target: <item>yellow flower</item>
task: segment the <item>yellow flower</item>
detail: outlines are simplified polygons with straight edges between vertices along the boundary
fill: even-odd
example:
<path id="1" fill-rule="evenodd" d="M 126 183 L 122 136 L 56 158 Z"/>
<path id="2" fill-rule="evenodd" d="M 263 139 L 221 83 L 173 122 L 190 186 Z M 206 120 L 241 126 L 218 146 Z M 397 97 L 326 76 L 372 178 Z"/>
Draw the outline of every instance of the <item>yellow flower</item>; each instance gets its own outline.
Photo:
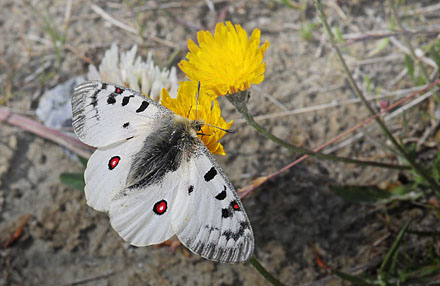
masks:
<path id="1" fill-rule="evenodd" d="M 177 98 L 171 98 L 166 89 L 162 89 L 162 93 L 161 104 L 180 116 L 193 120 L 197 120 L 201 122 L 213 126 L 202 125 L 202 129 L 199 132 L 207 135 L 198 135 L 199 137 L 208 148 L 212 154 L 219 154 L 224 155 L 226 154 L 222 145 L 217 141 L 225 135 L 225 132 L 215 127 L 218 127 L 227 130 L 232 124 L 231 120 L 228 124 L 221 116 L 221 110 L 218 101 L 207 96 L 206 91 L 202 85 L 198 99 L 197 96 L 198 83 L 191 81 L 180 82 L 180 85 L 178 89 Z"/>
<path id="2" fill-rule="evenodd" d="M 207 89 L 209 94 L 214 97 L 229 94 L 233 94 L 248 89 L 251 84 L 258 84 L 262 82 L 264 78 L 265 64 L 263 61 L 264 54 L 269 45 L 268 41 L 259 47 L 260 41 L 260 30 L 256 28 L 248 39 L 247 32 L 239 25 L 233 26 L 231 22 L 217 24 L 214 36 L 208 31 L 199 31 L 197 36 L 199 47 L 190 39 L 188 43 L 189 52 L 186 56 L 187 60 L 182 60 L 179 64 L 179 66 L 189 79 L 198 82 Z"/>

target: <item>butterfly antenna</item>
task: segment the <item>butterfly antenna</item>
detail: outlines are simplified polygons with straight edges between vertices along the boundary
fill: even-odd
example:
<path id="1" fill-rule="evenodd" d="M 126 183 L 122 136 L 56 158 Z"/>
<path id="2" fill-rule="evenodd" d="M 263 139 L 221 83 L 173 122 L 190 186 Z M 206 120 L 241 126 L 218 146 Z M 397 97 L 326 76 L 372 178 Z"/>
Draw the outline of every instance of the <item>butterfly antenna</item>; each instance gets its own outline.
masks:
<path id="1" fill-rule="evenodd" d="M 200 89 L 200 85 L 201 87 L 200 80 L 198 83 L 198 87 L 196 97 L 196 101 L 195 116 L 195 120 L 197 120 L 197 108 L 199 95 Z"/>
<path id="2" fill-rule="evenodd" d="M 214 125 L 203 123 L 200 124 L 203 125 L 204 125 L 213 127 L 223 131 L 227 133 L 234 134 L 235 132 L 234 130 L 230 130 L 224 129 L 220 127 Z"/>

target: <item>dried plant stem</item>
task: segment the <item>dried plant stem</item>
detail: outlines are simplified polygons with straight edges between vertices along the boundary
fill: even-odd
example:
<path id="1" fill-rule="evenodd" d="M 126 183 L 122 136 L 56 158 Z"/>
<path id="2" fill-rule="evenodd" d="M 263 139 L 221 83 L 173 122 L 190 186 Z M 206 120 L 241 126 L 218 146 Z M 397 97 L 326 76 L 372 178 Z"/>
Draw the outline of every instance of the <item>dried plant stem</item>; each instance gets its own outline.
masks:
<path id="1" fill-rule="evenodd" d="M 346 64 L 338 47 L 334 36 L 327 22 L 327 20 L 323 11 L 322 4 L 320 0 L 314 0 L 316 8 L 323 26 L 329 37 L 331 45 L 332 46 L 343 69 L 346 74 L 350 84 L 353 89 L 355 93 L 361 100 L 364 105 L 373 116 L 376 113 L 370 105 L 361 91 L 357 85 L 351 73 Z M 377 124 L 384 134 L 390 141 L 401 156 L 405 158 L 405 159 L 419 175 L 423 177 L 431 186 L 434 189 L 438 192 L 440 192 L 440 187 L 414 159 L 408 154 L 406 152 L 403 146 L 400 145 L 394 137 L 380 118 L 376 117 L 375 120 Z"/>
<path id="2" fill-rule="evenodd" d="M 23 129 L 44 138 L 56 143 L 69 149 L 78 155 L 85 158 L 89 158 L 92 152 L 90 151 L 95 148 L 86 145 L 77 139 L 73 137 L 67 135 L 57 130 L 52 129 L 45 126 L 29 118 L 12 112 L 8 109 L 4 107 L 0 107 L 0 122 L 4 122 Z"/>
<path id="3" fill-rule="evenodd" d="M 249 261 L 262 276 L 273 285 L 278 286 L 282 286 L 285 285 L 278 280 L 263 267 L 255 257 L 251 257 Z"/>
<path id="4" fill-rule="evenodd" d="M 393 0 L 388 0 L 388 4 L 390 7 L 391 13 L 400 29 L 402 33 L 403 40 L 409 51 L 409 53 L 414 62 L 416 62 L 418 65 L 423 74 L 426 83 L 430 83 L 430 78 L 428 73 L 425 67 L 422 62 L 418 58 L 412 45 L 407 35 L 407 31 L 406 30 L 403 26 L 397 13 Z"/>
<path id="5" fill-rule="evenodd" d="M 311 155 L 321 159 L 336 161 L 347 163 L 351 163 L 356 164 L 362 166 L 372 166 L 385 168 L 390 169 L 396 169 L 400 170 L 407 169 L 408 166 L 397 165 L 393 164 L 389 164 L 371 161 L 363 161 L 354 159 L 316 152 L 310 149 L 293 145 L 288 143 L 277 137 L 268 131 L 263 127 L 256 122 L 253 117 L 249 112 L 247 108 L 246 102 L 249 95 L 248 91 L 244 91 L 236 94 L 230 95 L 225 96 L 234 106 L 238 112 L 242 114 L 243 117 L 249 125 L 253 127 L 258 133 L 264 136 L 279 145 L 288 149 L 289 150 L 297 153 Z"/>

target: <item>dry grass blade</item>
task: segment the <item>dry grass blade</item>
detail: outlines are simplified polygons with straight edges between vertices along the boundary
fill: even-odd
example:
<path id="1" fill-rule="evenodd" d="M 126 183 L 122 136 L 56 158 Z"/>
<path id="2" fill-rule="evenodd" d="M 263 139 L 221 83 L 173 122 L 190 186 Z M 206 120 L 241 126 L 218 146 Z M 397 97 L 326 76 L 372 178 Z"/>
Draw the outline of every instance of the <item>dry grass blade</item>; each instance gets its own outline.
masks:
<path id="1" fill-rule="evenodd" d="M 0 106 L 0 122 L 4 122 L 21 128 L 32 133 L 49 140 L 54 142 L 71 150 L 78 155 L 85 158 L 89 158 L 92 152 L 91 151 L 93 148 L 83 143 L 77 139 L 73 137 L 66 135 L 61 132 L 47 127 L 31 119 L 21 115 L 16 114 L 12 112 L 8 109 Z"/>
<path id="2" fill-rule="evenodd" d="M 132 27 L 117 20 L 98 6 L 94 4 L 90 4 L 92 5 L 90 6 L 93 11 L 112 24 L 128 32 L 133 34 L 138 35 L 138 30 Z"/>

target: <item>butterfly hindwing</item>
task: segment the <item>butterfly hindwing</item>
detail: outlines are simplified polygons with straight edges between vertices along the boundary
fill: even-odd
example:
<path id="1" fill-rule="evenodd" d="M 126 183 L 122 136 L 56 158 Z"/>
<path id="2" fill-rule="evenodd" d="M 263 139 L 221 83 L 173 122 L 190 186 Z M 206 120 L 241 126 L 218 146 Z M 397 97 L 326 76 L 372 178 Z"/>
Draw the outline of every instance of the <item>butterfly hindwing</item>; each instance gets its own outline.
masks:
<path id="1" fill-rule="evenodd" d="M 152 184 L 145 186 L 133 186 L 115 194 L 110 203 L 109 214 L 111 223 L 113 227 L 123 239 L 136 246 L 145 246 L 160 243 L 171 238 L 174 234 L 170 221 L 170 207 L 179 184 L 180 170 L 173 172 L 169 172 L 162 178 L 161 182 Z"/>
<path id="2" fill-rule="evenodd" d="M 86 144 L 97 147 L 107 146 L 141 134 L 146 135 L 150 132 L 155 120 L 160 117 L 171 114 L 171 111 L 157 104 L 147 97 L 137 92 L 124 87 L 103 82 L 97 81 L 90 81 L 79 85 L 75 89 L 72 98 L 72 106 L 73 114 L 72 123 L 75 131 L 79 138 Z"/>
<path id="3" fill-rule="evenodd" d="M 108 211 L 110 200 L 115 192 L 122 190 L 127 186 L 127 179 L 131 166 L 133 165 L 135 156 L 143 146 L 143 141 L 144 137 L 139 136 L 129 139 L 122 143 L 116 143 L 109 146 L 98 148 L 92 155 L 88 161 L 85 173 L 85 194 L 88 205 L 99 211 Z"/>
<path id="4" fill-rule="evenodd" d="M 247 216 L 235 190 L 227 177 L 204 146 L 200 146 L 199 155 L 192 157 L 182 169 L 183 174 L 179 188 L 172 206 L 172 215 L 171 222 L 179 240 L 192 251 L 204 257 L 212 260 L 231 263 L 244 261 L 248 260 L 253 251 L 254 244 L 253 233 Z"/>

